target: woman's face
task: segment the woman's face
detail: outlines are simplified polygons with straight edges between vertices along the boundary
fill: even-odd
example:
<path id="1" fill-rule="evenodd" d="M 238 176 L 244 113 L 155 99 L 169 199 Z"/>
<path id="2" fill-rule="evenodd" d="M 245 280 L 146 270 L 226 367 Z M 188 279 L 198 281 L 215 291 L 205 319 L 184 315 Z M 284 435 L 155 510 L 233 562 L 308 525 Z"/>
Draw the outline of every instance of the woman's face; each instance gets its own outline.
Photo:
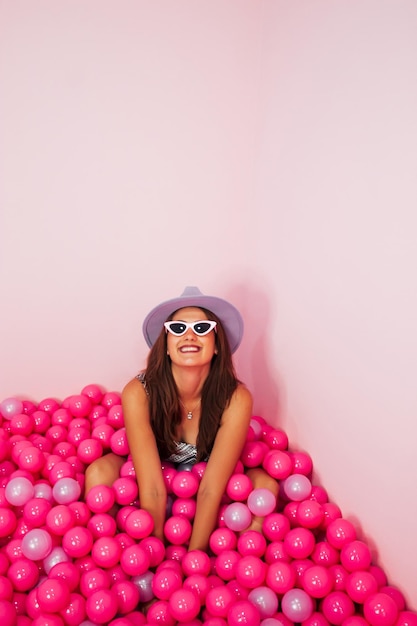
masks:
<path id="1" fill-rule="evenodd" d="M 190 327 L 184 334 L 178 337 L 169 332 L 167 334 L 167 350 L 172 362 L 178 365 L 187 366 L 200 366 L 210 364 L 213 356 L 216 352 L 215 330 L 210 331 L 207 335 L 201 336 L 197 335 Z M 172 319 L 175 321 L 189 322 L 194 322 L 208 319 L 206 314 L 200 309 L 196 307 L 187 307 L 176 311 Z"/>

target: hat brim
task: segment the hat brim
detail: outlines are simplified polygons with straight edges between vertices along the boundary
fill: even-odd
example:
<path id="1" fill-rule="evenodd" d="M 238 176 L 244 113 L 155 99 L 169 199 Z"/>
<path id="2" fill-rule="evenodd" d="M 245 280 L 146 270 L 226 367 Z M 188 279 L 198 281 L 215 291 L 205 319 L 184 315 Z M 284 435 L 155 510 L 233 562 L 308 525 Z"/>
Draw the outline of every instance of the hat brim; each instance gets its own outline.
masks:
<path id="1" fill-rule="evenodd" d="M 159 335 L 163 327 L 164 322 L 177 310 L 186 307 L 195 307 L 207 309 L 215 314 L 220 320 L 227 336 L 232 354 L 236 351 L 240 344 L 243 336 L 243 330 L 244 326 L 242 317 L 239 311 L 231 304 L 225 300 L 217 297 L 209 296 L 202 294 L 184 294 L 179 297 L 165 301 L 150 311 L 143 323 L 143 333 L 148 346 L 152 347 Z"/>

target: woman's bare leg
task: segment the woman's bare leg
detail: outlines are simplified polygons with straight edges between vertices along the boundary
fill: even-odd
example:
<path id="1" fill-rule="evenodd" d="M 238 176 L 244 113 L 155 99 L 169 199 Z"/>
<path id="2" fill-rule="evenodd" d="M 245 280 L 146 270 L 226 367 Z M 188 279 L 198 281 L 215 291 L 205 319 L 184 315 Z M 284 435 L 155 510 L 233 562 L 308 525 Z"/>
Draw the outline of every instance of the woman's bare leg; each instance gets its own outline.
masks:
<path id="1" fill-rule="evenodd" d="M 100 485 L 112 486 L 114 482 L 119 476 L 120 470 L 126 460 L 122 457 L 113 453 L 109 453 L 97 459 L 86 468 L 85 475 L 85 496 L 93 486 Z"/>

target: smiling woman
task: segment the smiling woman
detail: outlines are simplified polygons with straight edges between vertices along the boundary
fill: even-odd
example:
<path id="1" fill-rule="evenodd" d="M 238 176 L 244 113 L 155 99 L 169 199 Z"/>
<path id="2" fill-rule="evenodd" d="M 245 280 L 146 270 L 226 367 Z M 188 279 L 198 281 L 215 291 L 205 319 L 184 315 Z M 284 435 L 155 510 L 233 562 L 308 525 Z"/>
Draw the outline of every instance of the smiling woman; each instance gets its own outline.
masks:
<path id="1" fill-rule="evenodd" d="M 252 397 L 245 385 L 237 379 L 231 355 L 240 345 L 243 333 L 243 320 L 238 310 L 230 303 L 220 298 L 204 295 L 195 287 L 187 287 L 180 297 L 164 302 L 153 309 L 143 322 L 143 332 L 150 349 L 146 369 L 127 384 L 122 393 L 122 403 L 127 439 L 139 489 L 140 507 L 151 514 L 154 524 L 153 534 L 163 540 L 167 503 L 167 491 L 161 461 L 177 463 L 205 461 L 206 466 L 198 488 L 196 511 L 188 549 L 207 549 L 210 535 L 216 525 L 221 500 L 244 447 L 252 414 Z M 86 496 L 93 486 L 100 484 L 111 485 L 118 477 L 125 458 L 112 453 L 98 459 L 86 470 Z M 254 487 L 267 486 L 277 495 L 277 483 L 261 470 L 249 470 Z M 260 528 L 259 521 L 254 517 L 251 526 Z"/>

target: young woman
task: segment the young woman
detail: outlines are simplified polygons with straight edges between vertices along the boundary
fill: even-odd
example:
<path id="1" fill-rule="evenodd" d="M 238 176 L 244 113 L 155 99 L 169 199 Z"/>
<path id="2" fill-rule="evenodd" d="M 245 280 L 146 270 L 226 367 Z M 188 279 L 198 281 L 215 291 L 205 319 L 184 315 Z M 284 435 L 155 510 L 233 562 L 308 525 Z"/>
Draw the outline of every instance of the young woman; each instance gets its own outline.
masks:
<path id="1" fill-rule="evenodd" d="M 140 506 L 152 515 L 154 522 L 154 535 L 162 539 L 167 499 L 167 492 L 162 473 L 161 459 L 178 463 L 208 461 L 197 494 L 197 506 L 189 546 L 190 550 L 207 548 L 210 536 L 216 525 L 220 502 L 244 446 L 252 413 L 252 398 L 248 389 L 237 379 L 232 362 L 232 353 L 239 347 L 243 332 L 243 322 L 240 313 L 233 305 L 222 299 L 204 295 L 195 287 L 187 287 L 179 298 L 164 302 L 153 309 L 146 318 L 143 325 L 144 336 L 150 348 L 146 370 L 128 383 L 122 393 L 122 404 L 127 438 L 139 488 Z M 118 476 L 125 459 L 114 454 L 107 454 L 91 464 L 86 472 L 86 493 L 94 484 L 111 485 Z M 261 470 L 249 470 L 254 487 L 265 486 L 277 493 L 277 483 Z M 251 527 L 260 527 L 259 521 L 254 520 Z"/>

